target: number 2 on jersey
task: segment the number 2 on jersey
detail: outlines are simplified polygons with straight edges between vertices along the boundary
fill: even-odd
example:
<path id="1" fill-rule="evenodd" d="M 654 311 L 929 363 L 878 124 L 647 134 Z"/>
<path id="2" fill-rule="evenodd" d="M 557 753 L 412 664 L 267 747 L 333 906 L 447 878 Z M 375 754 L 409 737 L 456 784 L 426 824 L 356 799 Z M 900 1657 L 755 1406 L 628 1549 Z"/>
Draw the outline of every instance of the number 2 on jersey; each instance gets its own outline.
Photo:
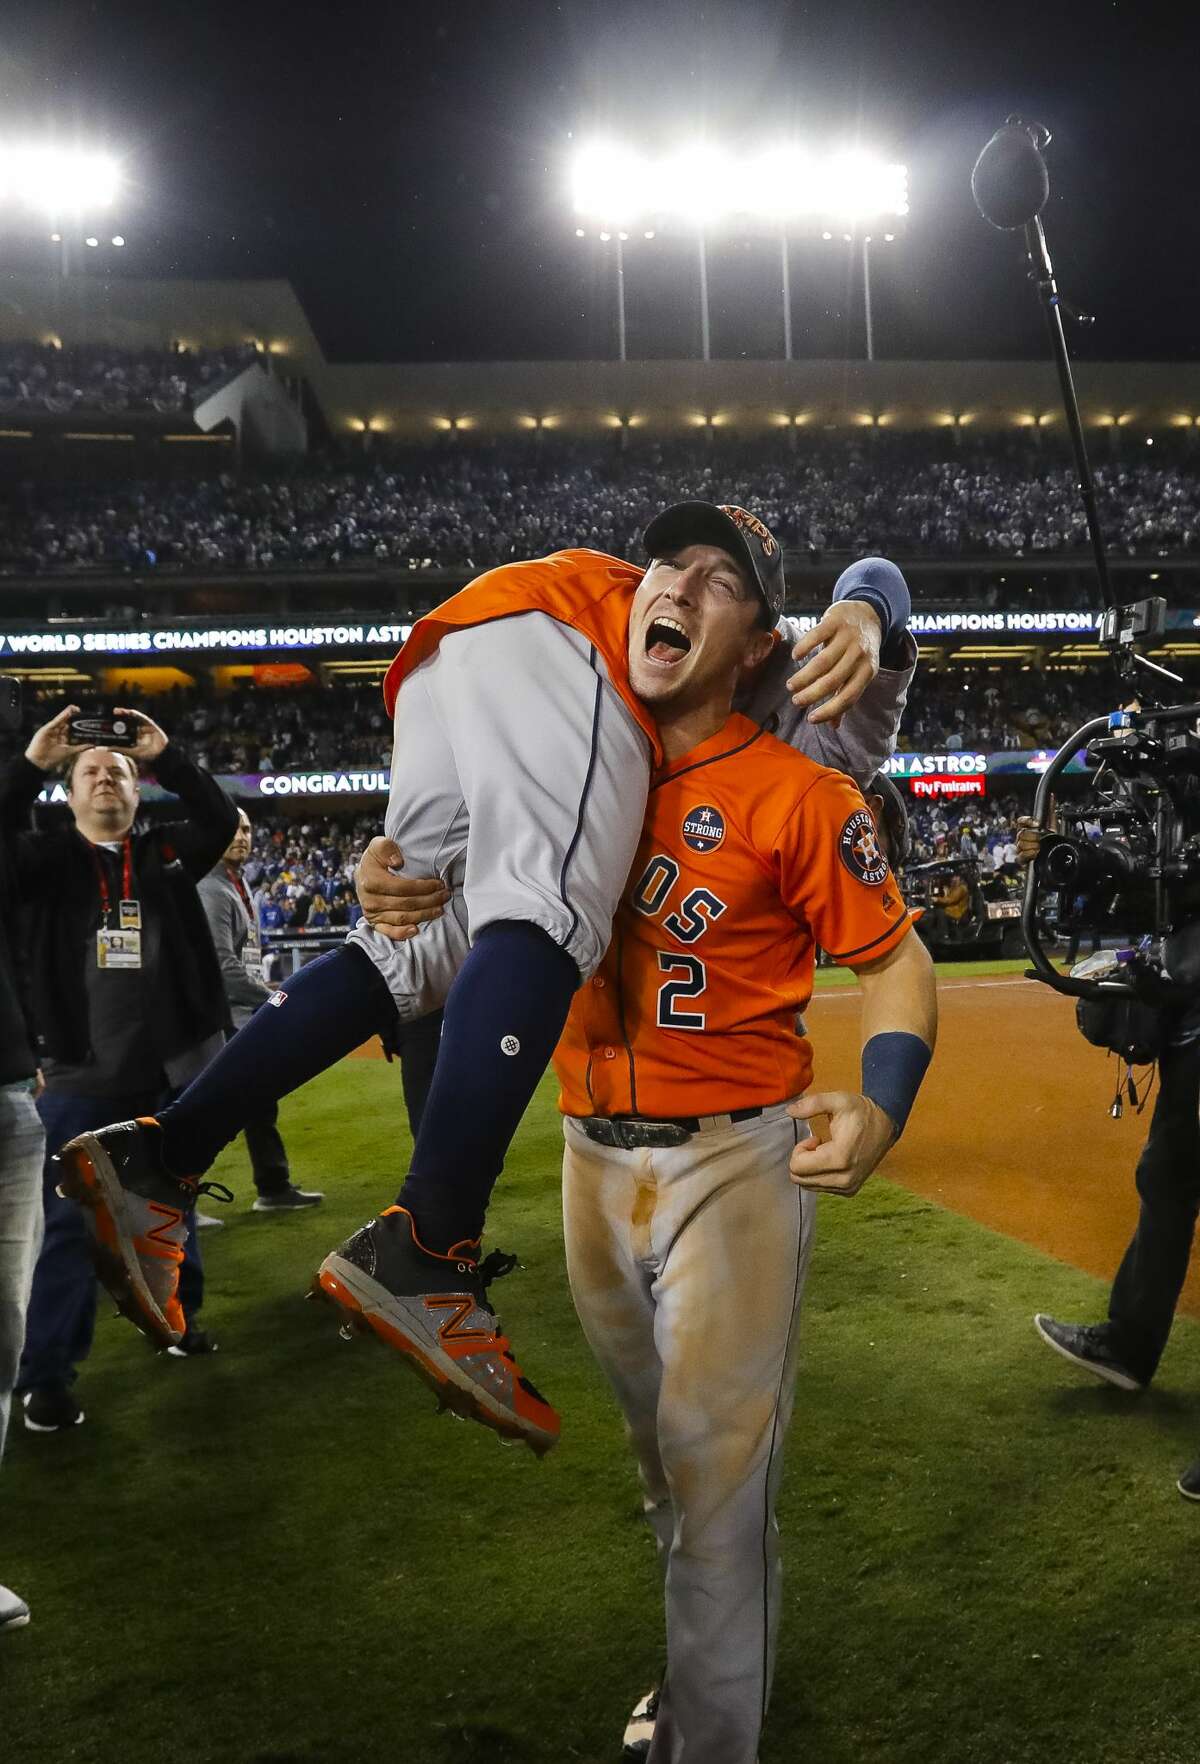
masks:
<path id="1" fill-rule="evenodd" d="M 686 978 L 667 979 L 658 991 L 657 1021 L 658 1027 L 688 1031 L 703 1031 L 706 1023 L 705 1012 L 676 1009 L 676 1001 L 683 999 L 695 999 L 703 993 L 707 978 L 703 962 L 694 956 L 659 950 L 656 955 L 660 969 L 664 974 L 684 974 Z"/>

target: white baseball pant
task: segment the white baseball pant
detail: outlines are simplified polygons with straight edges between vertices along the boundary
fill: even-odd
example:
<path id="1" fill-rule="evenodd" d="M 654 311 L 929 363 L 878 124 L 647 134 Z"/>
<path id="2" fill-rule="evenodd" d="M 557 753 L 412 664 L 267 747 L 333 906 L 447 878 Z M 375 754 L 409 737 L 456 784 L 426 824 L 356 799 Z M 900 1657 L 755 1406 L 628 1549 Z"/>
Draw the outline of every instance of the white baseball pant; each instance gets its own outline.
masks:
<path id="1" fill-rule="evenodd" d="M 609 944 L 613 917 L 640 838 L 649 781 L 650 743 L 610 681 L 603 659 L 584 635 L 540 612 L 528 612 L 447 633 L 436 651 L 402 683 L 395 706 L 395 740 L 385 832 L 400 846 L 409 875 L 439 875 L 453 890 L 443 916 L 403 943 L 393 943 L 362 922 L 350 935 L 376 963 L 405 1021 L 441 1006 L 474 938 L 487 924 L 514 919 L 539 925 L 572 956 L 586 980 L 597 968 Z"/>
<path id="2" fill-rule="evenodd" d="M 781 1584 L 775 1504 L 792 1407 L 800 1305 L 811 1252 L 815 1199 L 790 1182 L 787 1160 L 806 1129 L 780 1104 L 745 1122 L 712 1117 L 686 1143 L 669 1149 L 626 1151 L 592 1142 L 572 1118 L 565 1122 L 564 1215 L 567 1263 L 573 1298 L 587 1339 L 618 1397 L 638 1463 L 646 1515 L 656 1535 L 665 1588 L 668 1662 L 649 1764 L 754 1764 L 774 1668 Z"/>

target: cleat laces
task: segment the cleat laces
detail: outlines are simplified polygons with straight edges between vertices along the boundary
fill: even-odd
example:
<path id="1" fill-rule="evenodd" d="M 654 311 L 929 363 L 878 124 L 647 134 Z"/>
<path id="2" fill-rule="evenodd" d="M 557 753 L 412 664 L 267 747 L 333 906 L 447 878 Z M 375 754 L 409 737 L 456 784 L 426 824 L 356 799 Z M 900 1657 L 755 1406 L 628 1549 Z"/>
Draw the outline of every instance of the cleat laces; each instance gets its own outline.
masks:
<path id="1" fill-rule="evenodd" d="M 519 1266 L 519 1260 L 517 1256 L 493 1249 L 474 1269 L 479 1286 L 480 1302 L 491 1316 L 496 1327 L 496 1341 L 502 1356 L 516 1367 L 515 1361 L 508 1338 L 501 1332 L 496 1310 L 489 1297 L 489 1288 L 493 1282 L 503 1278 Z"/>

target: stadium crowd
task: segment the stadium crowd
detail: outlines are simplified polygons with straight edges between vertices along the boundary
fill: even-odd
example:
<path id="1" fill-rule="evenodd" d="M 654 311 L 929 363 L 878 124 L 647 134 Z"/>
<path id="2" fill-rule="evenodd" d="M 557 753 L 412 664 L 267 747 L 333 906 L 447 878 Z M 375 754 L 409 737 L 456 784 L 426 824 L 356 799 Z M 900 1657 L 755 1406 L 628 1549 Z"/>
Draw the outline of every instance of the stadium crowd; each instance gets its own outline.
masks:
<path id="1" fill-rule="evenodd" d="M 944 859 L 978 862 L 985 873 L 1003 870 L 1015 876 L 1019 873 L 1016 822 L 1022 811 L 1017 796 L 1009 795 L 1001 798 L 948 803 L 909 804 L 910 847 L 908 861 L 910 865 Z"/>
<path id="2" fill-rule="evenodd" d="M 9 414 L 66 414 L 85 411 L 175 413 L 185 411 L 201 394 L 232 372 L 254 360 L 258 353 L 254 344 L 219 349 L 132 350 L 110 346 L 31 343 L 0 343 L 0 411 Z"/>
<path id="3" fill-rule="evenodd" d="M 382 803 L 378 814 L 358 816 L 351 822 L 329 818 L 298 823 L 282 819 L 254 821 L 252 851 L 241 869 L 261 931 L 266 934 L 338 932 L 349 928 L 360 918 L 353 882 L 354 868 L 365 845 L 379 831 Z"/>
<path id="4" fill-rule="evenodd" d="M 331 459 L 279 474 L 157 483 L 148 480 L 66 490 L 29 483 L 8 510 L 0 543 L 0 572 L 21 573 L 170 566 L 248 570 L 370 562 L 410 568 L 477 568 L 583 545 L 630 558 L 640 556 L 640 534 L 652 513 L 670 501 L 719 497 L 754 508 L 789 548 L 812 555 L 881 552 L 904 556 L 1045 558 L 1086 553 L 1087 535 L 1070 464 L 1047 444 L 943 443 L 930 435 L 866 439 L 826 436 L 792 449 L 778 443 L 644 444 L 624 451 L 580 444 L 517 443 L 400 451 L 367 464 Z M 1132 556 L 1161 557 L 1200 547 L 1200 473 L 1183 453 L 1168 461 L 1106 463 L 1096 469 L 1101 518 L 1112 549 Z"/>

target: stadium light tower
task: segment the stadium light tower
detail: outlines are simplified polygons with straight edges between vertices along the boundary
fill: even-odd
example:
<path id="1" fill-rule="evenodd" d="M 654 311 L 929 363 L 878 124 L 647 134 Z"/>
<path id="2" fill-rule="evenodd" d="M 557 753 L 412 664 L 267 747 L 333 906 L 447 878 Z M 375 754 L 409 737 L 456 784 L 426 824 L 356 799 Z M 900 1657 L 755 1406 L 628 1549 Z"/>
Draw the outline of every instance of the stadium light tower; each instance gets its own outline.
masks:
<path id="1" fill-rule="evenodd" d="M 0 206 L 25 211 L 53 229 L 51 239 L 60 246 L 60 269 L 65 276 L 69 269 L 69 239 L 72 226 L 77 232 L 88 218 L 94 218 L 112 206 L 121 187 L 121 170 L 114 157 L 104 152 L 47 145 L 0 142 Z M 124 246 L 124 236 L 114 235 L 113 244 Z"/>
<path id="2" fill-rule="evenodd" d="M 829 223 L 854 229 L 908 214 L 907 168 L 856 149 L 817 156 L 799 146 L 785 144 L 752 155 L 738 156 L 705 142 L 683 147 L 656 162 L 623 146 L 595 142 L 578 153 L 572 168 L 572 201 L 577 220 L 599 223 L 602 237 L 628 235 L 634 227 L 679 227 L 695 234 L 698 246 L 702 357 L 710 359 L 707 235 L 716 224 L 732 221 L 779 235 L 785 359 L 792 359 L 792 319 L 789 270 L 790 236 L 799 228 Z M 872 235 L 863 234 L 863 268 L 868 360 L 874 357 L 869 248 Z M 618 253 L 619 329 L 623 337 L 623 261 Z"/>

